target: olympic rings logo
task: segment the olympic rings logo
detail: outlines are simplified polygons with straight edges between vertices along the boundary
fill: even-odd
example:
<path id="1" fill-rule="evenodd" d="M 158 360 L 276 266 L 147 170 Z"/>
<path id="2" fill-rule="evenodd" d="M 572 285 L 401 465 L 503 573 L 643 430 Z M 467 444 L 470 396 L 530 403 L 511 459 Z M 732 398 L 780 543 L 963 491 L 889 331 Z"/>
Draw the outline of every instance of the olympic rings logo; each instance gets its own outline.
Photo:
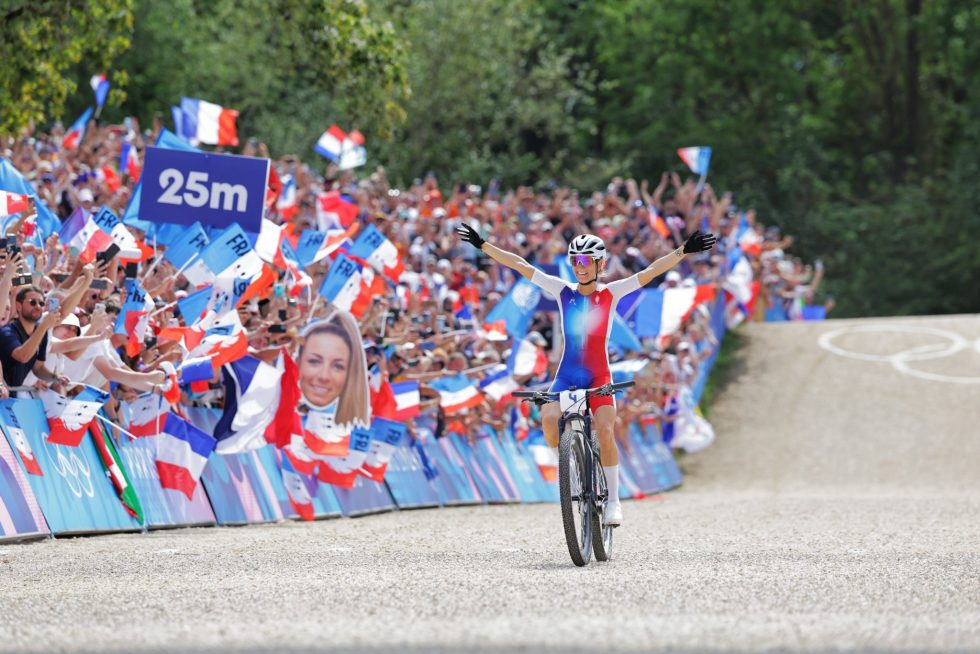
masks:
<path id="1" fill-rule="evenodd" d="M 945 375 L 915 369 L 910 365 L 914 362 L 938 359 L 953 356 L 963 351 L 972 349 L 980 354 L 980 339 L 970 342 L 959 334 L 948 330 L 922 326 L 908 325 L 855 325 L 832 330 L 821 335 L 817 341 L 820 347 L 836 355 L 859 360 L 891 364 L 898 372 L 929 381 L 963 384 L 980 384 L 980 377 Z M 880 355 L 853 351 L 842 348 L 834 344 L 834 340 L 845 334 L 885 334 L 883 333 L 920 334 L 946 339 L 944 343 L 936 343 L 914 347 L 894 354 Z"/>
<path id="2" fill-rule="evenodd" d="M 58 447 L 57 452 L 57 469 L 71 491 L 76 497 L 81 498 L 83 494 L 90 498 L 94 498 L 95 494 L 94 488 L 89 467 L 72 451 L 66 458 L 62 447 Z"/>

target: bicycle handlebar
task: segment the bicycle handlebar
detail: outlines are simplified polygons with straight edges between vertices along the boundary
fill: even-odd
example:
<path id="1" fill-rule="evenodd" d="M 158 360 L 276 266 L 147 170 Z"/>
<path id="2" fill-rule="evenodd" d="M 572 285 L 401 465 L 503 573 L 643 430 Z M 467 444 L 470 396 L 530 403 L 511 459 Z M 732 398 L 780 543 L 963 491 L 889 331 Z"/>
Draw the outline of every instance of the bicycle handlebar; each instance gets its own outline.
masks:
<path id="1" fill-rule="evenodd" d="M 515 391 L 511 394 L 515 397 L 526 398 L 526 401 L 530 401 L 540 404 L 557 401 L 559 397 L 560 392 L 540 391 Z M 589 389 L 585 389 L 585 399 L 598 395 L 611 395 L 635 385 L 635 381 L 629 381 L 617 383 L 608 384 L 595 388 Z"/>

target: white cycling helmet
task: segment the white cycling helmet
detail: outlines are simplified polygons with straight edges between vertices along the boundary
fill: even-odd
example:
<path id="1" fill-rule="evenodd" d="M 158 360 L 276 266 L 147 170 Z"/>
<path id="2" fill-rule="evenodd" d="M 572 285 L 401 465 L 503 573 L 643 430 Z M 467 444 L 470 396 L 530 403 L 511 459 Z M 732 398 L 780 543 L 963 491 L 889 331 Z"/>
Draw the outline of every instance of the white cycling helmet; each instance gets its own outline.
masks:
<path id="1" fill-rule="evenodd" d="M 596 236 L 587 234 L 585 235 L 579 235 L 571 240 L 568 250 L 568 258 L 578 255 L 582 255 L 589 256 L 596 260 L 603 260 L 607 259 L 608 255 L 606 247 L 602 239 Z"/>

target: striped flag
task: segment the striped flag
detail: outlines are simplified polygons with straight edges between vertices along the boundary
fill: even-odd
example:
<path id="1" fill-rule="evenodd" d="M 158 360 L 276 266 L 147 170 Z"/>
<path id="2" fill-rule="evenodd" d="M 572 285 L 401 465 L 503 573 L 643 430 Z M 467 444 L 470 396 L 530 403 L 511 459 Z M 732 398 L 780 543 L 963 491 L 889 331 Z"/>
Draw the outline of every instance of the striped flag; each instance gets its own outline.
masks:
<path id="1" fill-rule="evenodd" d="M 312 521 L 316 517 L 311 493 L 302 475 L 296 470 L 288 456 L 283 456 L 280 462 L 280 468 L 286 492 L 293 510 L 305 521 Z"/>
<path id="2" fill-rule="evenodd" d="M 179 491 L 191 501 L 195 489 L 209 457 L 216 447 L 216 439 L 207 433 L 170 412 L 166 418 L 163 431 L 157 440 L 157 453 L 156 466 L 162 487 Z"/>
<path id="3" fill-rule="evenodd" d="M 510 372 L 505 364 L 497 364 L 488 370 L 486 377 L 480 381 L 480 390 L 496 402 L 499 403 L 507 399 L 514 391 L 518 389 L 518 385 L 511 375 Z"/>
<path id="4" fill-rule="evenodd" d="M 350 256 L 357 257 L 364 260 L 374 269 L 397 283 L 405 270 L 405 266 L 401 259 L 397 249 L 391 241 L 386 237 L 373 225 L 369 225 L 357 238 L 349 253 Z"/>
<path id="5" fill-rule="evenodd" d="M 684 319 L 700 304 L 713 300 L 715 291 L 713 284 L 699 286 L 670 288 L 665 290 L 651 289 L 643 291 L 644 296 L 635 313 L 636 335 L 642 338 L 666 336 L 678 330 Z"/>
<path id="6" fill-rule="evenodd" d="M 82 141 L 87 128 L 88 121 L 92 118 L 93 108 L 89 107 L 71 126 L 64 136 L 62 142 L 62 147 L 66 149 L 74 149 L 78 147 Z"/>
<path id="7" fill-rule="evenodd" d="M 101 73 L 90 77 L 90 84 L 94 94 L 97 107 L 101 108 L 104 104 L 110 89 L 110 84 L 105 73 Z"/>
<path id="8" fill-rule="evenodd" d="M 200 143 L 215 145 L 238 146 L 239 142 L 236 123 L 239 112 L 208 102 L 195 98 L 181 97 L 181 122 L 180 135 L 193 145 Z"/>
<path id="9" fill-rule="evenodd" d="M 350 437 L 350 446 L 346 455 L 341 458 L 326 458 L 320 461 L 317 471 L 317 477 L 321 482 L 352 489 L 359 474 L 359 470 L 366 460 L 371 444 L 371 430 L 357 427 L 352 430 Z"/>
<path id="10" fill-rule="evenodd" d="M 17 451 L 27 473 L 43 477 L 43 473 L 18 418 L 15 413 L 14 408 L 16 400 L 9 400 L 0 403 L 0 411 L 3 428 L 12 444 Z"/>
<path id="11" fill-rule="evenodd" d="M 158 395 L 151 393 L 146 393 L 132 402 L 121 402 L 121 412 L 127 420 L 125 429 L 134 437 L 146 437 L 158 435 L 163 430 L 163 426 L 170 407 L 164 399 Z"/>
<path id="12" fill-rule="evenodd" d="M 29 196 L 25 194 L 21 194 L 4 191 L 0 191 L 0 217 L 4 217 L 22 212 L 28 210 L 29 200 Z"/>
<path id="13" fill-rule="evenodd" d="M 383 482 L 386 470 L 396 447 L 400 444 L 406 432 L 405 424 L 381 418 L 374 418 L 371 427 L 371 441 L 367 455 L 364 462 L 357 472 L 376 482 Z"/>
<path id="14" fill-rule="evenodd" d="M 440 406 L 447 415 L 455 414 L 478 405 L 483 401 L 483 396 L 470 379 L 461 373 L 453 377 L 448 377 L 436 380 L 430 383 L 431 387 L 439 393 L 440 399 Z"/>
<path id="15" fill-rule="evenodd" d="M 138 182 L 141 174 L 141 167 L 139 161 L 138 154 L 135 145 L 130 142 L 123 142 L 120 151 L 120 170 L 125 171 L 134 182 Z"/>
<path id="16" fill-rule="evenodd" d="M 90 427 L 90 433 L 107 476 L 109 477 L 125 510 L 142 525 L 144 521 L 142 506 L 134 488 L 131 483 L 111 438 L 107 438 L 103 426 L 92 423 Z"/>
<path id="17" fill-rule="evenodd" d="M 397 409 L 393 417 L 394 420 L 404 422 L 420 415 L 420 400 L 419 383 L 416 381 L 408 381 L 404 382 L 398 382 L 390 384 L 395 400 Z"/>
<path id="18" fill-rule="evenodd" d="M 314 147 L 316 153 L 338 164 L 341 170 L 346 170 L 361 166 L 366 163 L 366 151 L 362 144 L 364 143 L 364 137 L 359 131 L 355 130 L 348 134 L 343 131 L 340 127 L 334 124 L 321 135 Z"/>
<path id="19" fill-rule="evenodd" d="M 110 397 L 108 393 L 86 386 L 81 392 L 70 399 L 49 389 L 37 393 L 44 407 L 50 430 L 48 443 L 77 447 L 80 443 L 96 415 Z"/>
<path id="20" fill-rule="evenodd" d="M 347 242 L 355 237 L 361 225 L 355 222 L 345 229 L 339 228 L 325 231 L 315 230 L 305 230 L 299 240 L 296 250 L 297 258 L 304 267 L 327 258 Z"/>

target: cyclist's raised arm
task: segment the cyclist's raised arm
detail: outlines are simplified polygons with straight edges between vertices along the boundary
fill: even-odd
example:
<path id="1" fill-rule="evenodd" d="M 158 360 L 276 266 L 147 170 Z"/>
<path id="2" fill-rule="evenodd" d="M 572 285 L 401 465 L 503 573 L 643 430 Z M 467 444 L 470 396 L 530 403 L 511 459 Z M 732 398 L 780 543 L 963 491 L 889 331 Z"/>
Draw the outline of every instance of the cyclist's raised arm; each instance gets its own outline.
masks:
<path id="1" fill-rule="evenodd" d="M 658 259 L 636 275 L 640 286 L 644 286 L 657 277 L 665 273 L 682 261 L 687 254 L 696 253 L 708 250 L 714 246 L 716 239 L 713 234 L 702 234 L 699 230 L 690 236 L 682 247 Z"/>
<path id="2" fill-rule="evenodd" d="M 527 261 L 518 255 L 501 249 L 483 240 L 476 231 L 466 223 L 461 223 L 456 231 L 461 240 L 469 243 L 486 254 L 496 262 L 517 272 L 530 281 L 535 270 Z"/>

